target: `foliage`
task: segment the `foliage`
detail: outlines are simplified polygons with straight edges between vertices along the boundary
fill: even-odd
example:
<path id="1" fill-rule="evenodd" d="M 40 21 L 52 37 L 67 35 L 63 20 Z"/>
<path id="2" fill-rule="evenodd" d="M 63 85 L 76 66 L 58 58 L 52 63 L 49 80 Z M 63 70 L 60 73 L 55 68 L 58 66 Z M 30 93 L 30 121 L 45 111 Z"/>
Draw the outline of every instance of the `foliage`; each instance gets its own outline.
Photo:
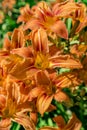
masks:
<path id="1" fill-rule="evenodd" d="M 86 117 L 87 119 L 87 55 L 87 9 L 85 4 L 87 4 L 85 0 L 83 0 L 84 4 L 78 1 L 68 0 L 66 1 L 62 0 L 50 1 L 30 0 L 2 0 L 0 4 L 0 44 L 1 48 L 0 53 L 0 115 L 1 119 L 0 124 L 0 129 L 5 130 L 11 129 L 12 130 L 20 130 L 24 129 L 29 130 L 67 130 L 86 130 L 87 126 Z"/>

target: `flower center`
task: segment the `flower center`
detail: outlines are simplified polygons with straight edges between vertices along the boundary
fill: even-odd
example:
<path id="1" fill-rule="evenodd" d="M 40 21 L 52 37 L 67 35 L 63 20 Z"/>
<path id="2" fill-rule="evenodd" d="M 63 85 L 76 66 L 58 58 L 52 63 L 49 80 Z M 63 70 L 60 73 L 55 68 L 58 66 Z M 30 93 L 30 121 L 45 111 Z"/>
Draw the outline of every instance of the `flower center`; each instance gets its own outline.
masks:
<path id="1" fill-rule="evenodd" d="M 49 68 L 49 64 L 48 55 L 49 54 L 45 55 L 41 53 L 38 53 L 35 60 L 35 67 L 41 69 L 42 69 L 45 70 L 43 69 Z"/>
<path id="2" fill-rule="evenodd" d="M 49 26 L 53 26 L 56 21 L 55 17 L 46 17 L 46 19 L 44 23 L 44 27 L 47 29 L 51 27 Z"/>

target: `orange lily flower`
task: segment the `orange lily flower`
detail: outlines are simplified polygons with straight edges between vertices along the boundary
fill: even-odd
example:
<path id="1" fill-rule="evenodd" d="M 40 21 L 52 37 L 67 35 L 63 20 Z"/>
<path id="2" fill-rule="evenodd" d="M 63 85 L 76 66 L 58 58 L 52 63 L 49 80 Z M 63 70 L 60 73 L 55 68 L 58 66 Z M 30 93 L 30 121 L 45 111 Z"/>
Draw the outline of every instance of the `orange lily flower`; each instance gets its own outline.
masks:
<path id="1" fill-rule="evenodd" d="M 14 5 L 16 2 L 16 0 L 3 0 L 2 3 L 2 7 L 5 12 L 9 10 L 12 10 Z M 10 4 L 9 5 L 9 3 L 10 3 Z"/>
<path id="2" fill-rule="evenodd" d="M 56 71 L 55 73 L 51 72 L 53 73 L 49 73 L 46 71 L 39 71 L 36 75 L 36 87 L 33 88 L 29 93 L 29 97 L 33 100 L 35 98 L 37 98 L 37 108 L 41 115 L 43 115 L 46 110 L 47 112 L 47 110 L 50 105 L 53 98 L 58 101 L 61 102 L 65 101 L 65 102 L 69 103 L 70 102 L 69 97 L 62 91 L 62 87 L 63 88 L 71 86 L 74 87 L 80 83 L 81 82 L 77 81 L 77 79 L 75 75 L 73 74 L 75 73 L 67 73 L 57 76 Z"/>
<path id="3" fill-rule="evenodd" d="M 82 125 L 80 121 L 76 116 L 74 113 L 71 118 L 68 122 L 67 125 L 65 122 L 62 116 L 60 116 L 54 117 L 54 121 L 58 124 L 58 128 L 48 127 L 44 127 L 39 129 L 42 130 L 80 130 L 81 126 Z"/>
<path id="4" fill-rule="evenodd" d="M 44 70 L 49 68 L 50 69 L 57 67 L 62 67 L 74 69 L 72 68 L 82 68 L 82 67 L 81 63 L 77 60 L 73 59 L 75 58 L 68 55 L 59 54 L 59 49 L 57 53 L 57 48 L 55 53 L 50 52 L 54 50 L 51 49 L 53 48 L 49 46 L 49 42 L 47 36 L 47 35 L 44 29 L 40 28 L 40 29 L 32 31 L 31 36 L 32 46 L 24 49 L 24 47 L 21 52 L 21 48 L 19 49 L 20 48 L 16 49 L 13 49 L 11 52 L 14 54 L 18 54 L 19 56 L 23 56 L 32 60 L 32 65 L 31 63 L 32 67 L 33 67 L 39 70 Z M 27 53 L 28 51 L 29 48 L 29 53 Z M 24 51 L 28 50 L 27 51 L 27 52 Z M 27 57 L 28 56 L 30 57 Z"/>
<path id="5" fill-rule="evenodd" d="M 33 10 L 31 9 L 30 8 L 28 4 L 26 4 L 26 6 L 21 8 L 20 11 L 21 15 L 18 17 L 17 22 L 27 22 L 32 18 L 33 14 Z"/>
<path id="6" fill-rule="evenodd" d="M 7 93 L 5 93 L 5 94 L 1 92 L 0 95 L 0 116 L 2 119 L 0 122 L 0 128 L 4 129 L 5 128 L 7 130 L 8 128 L 10 129 L 11 124 L 11 120 L 16 122 L 22 125 L 23 125 L 26 130 L 35 130 L 35 127 L 33 122 L 27 114 L 27 112 L 31 112 L 33 108 L 33 104 L 31 102 L 27 101 L 27 95 L 25 96 L 24 97 L 20 90 L 20 86 L 18 86 L 18 85 L 14 80 L 13 82 L 10 78 L 8 81 L 8 84 L 5 84 L 5 86 Z M 24 90 L 25 92 L 25 89 Z"/>
<path id="7" fill-rule="evenodd" d="M 77 2 L 67 0 L 67 1 L 60 3 L 55 4 L 53 8 L 54 15 L 55 13 L 58 17 L 63 18 L 72 18 L 73 20 L 77 20 L 84 21 L 84 17 L 86 16 L 86 6 L 84 4 L 80 3 L 75 3 Z"/>
<path id="8" fill-rule="evenodd" d="M 82 3 L 77 3 L 72 0 L 73 1 L 66 0 L 68 1 L 66 1 L 62 3 L 58 3 L 54 5 L 53 10 L 54 14 L 55 14 L 60 18 L 72 18 L 73 20 L 73 26 L 77 20 L 78 21 L 80 22 L 77 28 L 76 29 L 76 33 L 78 33 L 82 30 L 80 29 L 83 29 L 87 24 L 86 20 L 87 22 L 87 15 L 86 17 L 87 14 L 86 13 L 87 9 L 85 5 Z"/>
<path id="9" fill-rule="evenodd" d="M 67 39 L 68 39 L 68 32 L 65 25 L 63 21 L 57 18 L 55 14 L 53 13 L 51 9 L 46 3 L 47 2 L 40 2 L 37 6 L 36 10 L 35 11 L 34 18 L 33 18 L 26 23 L 24 27 L 24 30 L 27 30 L 28 28 L 32 30 L 35 29 L 40 28 L 40 27 L 44 29 L 48 32 L 48 35 L 50 32 L 54 32 L 57 36 Z"/>
<path id="10" fill-rule="evenodd" d="M 33 31 L 32 33 L 31 40 L 32 38 L 32 43 L 34 51 L 35 59 L 35 66 L 36 68 L 40 68 L 44 69 L 49 68 L 61 67 L 70 68 L 75 68 L 82 67 L 79 61 L 78 60 L 74 60 L 74 58 L 70 56 L 66 55 L 65 56 L 61 54 L 62 55 L 58 55 L 58 54 L 56 51 L 55 54 L 51 55 L 53 54 L 51 52 L 52 48 L 50 48 L 49 44 L 47 43 L 49 43 L 46 32 L 44 31 L 46 30 L 40 29 L 37 30 Z"/>

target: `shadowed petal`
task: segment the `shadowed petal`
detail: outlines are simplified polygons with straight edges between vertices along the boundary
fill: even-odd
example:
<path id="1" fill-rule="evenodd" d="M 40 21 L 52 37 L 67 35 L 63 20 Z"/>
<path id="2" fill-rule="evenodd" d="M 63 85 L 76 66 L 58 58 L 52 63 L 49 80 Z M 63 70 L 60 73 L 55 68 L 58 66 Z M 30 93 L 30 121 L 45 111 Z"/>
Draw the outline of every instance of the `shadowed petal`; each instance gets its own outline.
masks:
<path id="1" fill-rule="evenodd" d="M 57 116 L 52 119 L 57 123 L 58 127 L 63 128 L 64 128 L 65 124 L 66 125 L 65 121 L 62 116 Z"/>
<path id="2" fill-rule="evenodd" d="M 49 77 L 45 72 L 41 71 L 37 73 L 37 78 L 36 76 L 37 80 L 36 78 L 38 84 L 41 85 L 49 85 L 50 84 L 50 80 Z"/>
<path id="3" fill-rule="evenodd" d="M 82 125 L 82 124 L 79 119 L 78 119 L 74 113 L 73 114 L 73 115 L 69 122 L 68 123 L 64 128 L 64 130 L 80 130 L 80 129 Z"/>

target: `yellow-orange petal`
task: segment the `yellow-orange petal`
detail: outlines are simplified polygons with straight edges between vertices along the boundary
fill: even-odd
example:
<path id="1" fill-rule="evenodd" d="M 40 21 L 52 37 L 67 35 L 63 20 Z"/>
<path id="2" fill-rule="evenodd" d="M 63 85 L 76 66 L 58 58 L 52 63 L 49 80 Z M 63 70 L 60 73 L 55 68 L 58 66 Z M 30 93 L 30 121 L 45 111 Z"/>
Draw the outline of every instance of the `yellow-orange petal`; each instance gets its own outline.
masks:
<path id="1" fill-rule="evenodd" d="M 41 115 L 45 114 L 43 113 L 46 112 L 46 111 L 50 105 L 53 98 L 53 95 L 49 96 L 45 94 L 43 94 L 39 96 L 37 100 L 37 107 L 38 111 Z"/>
<path id="2" fill-rule="evenodd" d="M 57 128 L 46 126 L 48 127 L 43 127 L 38 130 L 62 130 Z"/>
<path id="3" fill-rule="evenodd" d="M 70 100 L 67 94 L 61 91 L 57 92 L 54 96 L 55 100 L 59 102 L 70 102 Z"/>
<path id="4" fill-rule="evenodd" d="M 11 120 L 8 118 L 4 118 L 6 119 L 2 119 L 0 122 L 0 130 L 10 130 L 11 124 Z"/>
<path id="5" fill-rule="evenodd" d="M 30 120 L 30 117 L 26 115 L 22 114 L 16 114 L 14 118 L 15 121 L 20 124 L 27 130 L 36 130 L 35 127 L 34 123 L 33 122 L 31 118 Z"/>

